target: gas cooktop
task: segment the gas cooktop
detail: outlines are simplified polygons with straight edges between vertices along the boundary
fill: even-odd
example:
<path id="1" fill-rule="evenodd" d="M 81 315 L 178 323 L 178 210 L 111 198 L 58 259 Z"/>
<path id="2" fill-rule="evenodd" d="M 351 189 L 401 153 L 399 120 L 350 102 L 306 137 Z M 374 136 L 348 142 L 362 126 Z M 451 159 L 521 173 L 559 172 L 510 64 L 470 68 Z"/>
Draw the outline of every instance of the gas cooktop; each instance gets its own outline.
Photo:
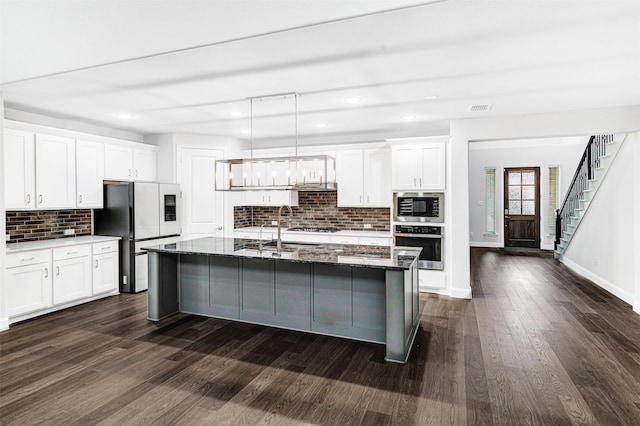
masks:
<path id="1" fill-rule="evenodd" d="M 287 231 L 308 232 L 330 233 L 336 232 L 340 229 L 329 227 L 324 228 L 320 227 L 293 227 L 295 228 L 291 228 L 287 229 Z"/>

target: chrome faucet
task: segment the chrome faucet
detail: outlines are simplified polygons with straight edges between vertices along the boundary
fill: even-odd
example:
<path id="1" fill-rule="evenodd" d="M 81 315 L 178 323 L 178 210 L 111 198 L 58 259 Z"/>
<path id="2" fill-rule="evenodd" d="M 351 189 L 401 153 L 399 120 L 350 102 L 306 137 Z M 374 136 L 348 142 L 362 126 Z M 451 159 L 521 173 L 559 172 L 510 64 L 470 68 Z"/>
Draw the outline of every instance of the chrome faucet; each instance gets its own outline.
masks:
<path id="1" fill-rule="evenodd" d="M 263 223 L 260 227 L 259 234 L 259 250 L 261 253 L 262 249 L 262 232 L 265 225 Z"/>
<path id="2" fill-rule="evenodd" d="M 277 221 L 277 251 L 280 252 L 282 248 L 281 233 L 281 216 L 282 210 L 285 206 L 288 210 L 291 218 L 293 214 L 291 207 L 288 205 L 283 205 L 279 207 Z"/>

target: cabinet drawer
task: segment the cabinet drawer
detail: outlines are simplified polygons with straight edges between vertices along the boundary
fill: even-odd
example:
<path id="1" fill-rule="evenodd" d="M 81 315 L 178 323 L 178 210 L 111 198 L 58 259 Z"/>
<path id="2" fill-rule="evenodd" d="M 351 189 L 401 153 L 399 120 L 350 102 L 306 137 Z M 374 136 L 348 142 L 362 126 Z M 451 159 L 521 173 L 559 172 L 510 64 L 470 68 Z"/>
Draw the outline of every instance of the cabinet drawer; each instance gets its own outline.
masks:
<path id="1" fill-rule="evenodd" d="M 391 238 L 377 237 L 359 237 L 359 244 L 365 245 L 382 246 L 390 246 L 391 244 Z"/>
<path id="2" fill-rule="evenodd" d="M 357 236 L 331 236 L 330 242 L 336 244 L 357 244 L 359 243 L 358 238 Z"/>
<path id="3" fill-rule="evenodd" d="M 38 250 L 36 251 L 31 251 L 19 253 L 6 254 L 6 268 L 10 268 L 14 267 L 30 265 L 47 262 L 51 261 L 51 250 Z"/>
<path id="4" fill-rule="evenodd" d="M 73 258 L 85 256 L 89 256 L 91 253 L 91 245 L 87 244 L 79 245 L 64 247 L 57 248 L 53 249 L 53 260 L 60 260 Z"/>
<path id="5" fill-rule="evenodd" d="M 92 246 L 92 251 L 94 255 L 104 253 L 114 252 L 118 250 L 118 242 L 117 240 L 115 241 L 111 241 L 100 243 L 94 243 Z"/>

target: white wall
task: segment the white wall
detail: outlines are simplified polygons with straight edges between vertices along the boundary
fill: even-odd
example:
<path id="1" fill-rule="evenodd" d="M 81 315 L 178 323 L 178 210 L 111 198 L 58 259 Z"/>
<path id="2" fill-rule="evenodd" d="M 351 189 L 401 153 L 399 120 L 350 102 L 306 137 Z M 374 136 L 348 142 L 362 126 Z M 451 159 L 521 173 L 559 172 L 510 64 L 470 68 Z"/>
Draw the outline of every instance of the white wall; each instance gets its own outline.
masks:
<path id="1" fill-rule="evenodd" d="M 7 293 L 5 275 L 5 264 L 6 244 L 4 240 L 6 232 L 6 222 L 5 218 L 6 214 L 5 208 L 4 187 L 4 116 L 4 101 L 2 92 L 0 92 L 0 163 L 2 166 L 2 172 L 0 172 L 0 216 L 3 220 L 0 220 L 0 236 L 4 239 L 0 246 L 0 331 L 8 329 L 8 324 L 7 297 Z"/>
<path id="2" fill-rule="evenodd" d="M 636 299 L 636 266 L 640 261 L 640 252 L 637 248 L 637 241 L 634 237 L 640 224 L 640 212 L 637 208 L 640 189 L 636 176 L 635 165 L 637 147 L 640 142 L 639 132 L 627 137 L 607 174 L 604 179 L 571 241 L 564 255 L 564 263 L 628 303 L 634 304 Z"/>
<path id="3" fill-rule="evenodd" d="M 470 224 L 468 150 L 470 141 L 479 141 L 554 137 L 606 133 L 632 133 L 640 130 L 640 105 L 636 106 L 559 112 L 550 113 L 456 120 L 451 120 L 452 176 L 451 182 L 453 190 L 450 197 L 453 209 L 451 229 L 449 240 L 452 245 L 449 258 L 452 259 L 452 294 L 471 293 L 471 287 L 469 269 L 470 261 L 469 250 L 470 244 L 469 229 Z M 635 221 L 639 220 L 640 216 L 636 214 Z"/>
<path id="4" fill-rule="evenodd" d="M 549 178 L 548 167 L 553 166 L 560 167 L 560 202 L 563 201 L 589 137 L 577 137 L 531 139 L 500 141 L 475 142 L 469 143 L 469 194 L 470 216 L 470 245 L 480 247 L 504 247 L 504 201 L 503 170 L 509 167 L 540 167 L 540 248 L 549 250 L 553 249 L 555 235 L 548 235 L 549 218 L 547 214 L 549 201 L 548 196 Z M 496 168 L 495 189 L 496 235 L 485 235 L 485 170 L 488 166 Z"/>

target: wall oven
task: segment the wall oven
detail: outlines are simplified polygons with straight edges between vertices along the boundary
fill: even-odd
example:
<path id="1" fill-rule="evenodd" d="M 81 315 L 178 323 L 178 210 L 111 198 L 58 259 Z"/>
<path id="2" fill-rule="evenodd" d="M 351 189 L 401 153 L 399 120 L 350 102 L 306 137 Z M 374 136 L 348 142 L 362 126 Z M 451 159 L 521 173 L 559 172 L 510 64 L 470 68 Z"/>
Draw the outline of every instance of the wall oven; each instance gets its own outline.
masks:
<path id="1" fill-rule="evenodd" d="M 444 193 L 406 192 L 396 192 L 394 195 L 394 220 L 401 222 L 431 222 L 440 223 L 444 222 Z"/>
<path id="2" fill-rule="evenodd" d="M 418 247 L 423 249 L 419 256 L 418 265 L 419 269 L 443 270 L 444 265 L 443 260 L 443 240 L 444 236 L 443 227 L 439 226 L 415 225 L 401 225 L 395 225 L 394 229 L 395 245 L 399 246 Z"/>

